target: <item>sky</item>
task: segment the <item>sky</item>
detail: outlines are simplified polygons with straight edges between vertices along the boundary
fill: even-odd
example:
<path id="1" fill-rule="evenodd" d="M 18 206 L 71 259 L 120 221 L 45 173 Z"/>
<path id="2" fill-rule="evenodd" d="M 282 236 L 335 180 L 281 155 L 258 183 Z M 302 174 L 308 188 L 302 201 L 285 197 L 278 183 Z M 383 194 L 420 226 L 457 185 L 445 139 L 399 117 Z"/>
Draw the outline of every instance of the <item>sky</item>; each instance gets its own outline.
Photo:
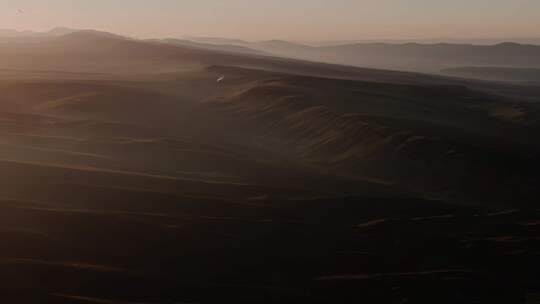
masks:
<path id="1" fill-rule="evenodd" d="M 135 37 L 148 38 L 181 37 L 186 35 L 199 36 L 210 36 L 256 40 L 277 39 L 322 41 L 328 40 L 387 39 L 466 38 L 497 38 L 501 37 L 532 38 L 540 37 L 540 0 L 83 0 L 0 0 L 0 28 L 41 31 L 60 26 L 108 31 Z"/>

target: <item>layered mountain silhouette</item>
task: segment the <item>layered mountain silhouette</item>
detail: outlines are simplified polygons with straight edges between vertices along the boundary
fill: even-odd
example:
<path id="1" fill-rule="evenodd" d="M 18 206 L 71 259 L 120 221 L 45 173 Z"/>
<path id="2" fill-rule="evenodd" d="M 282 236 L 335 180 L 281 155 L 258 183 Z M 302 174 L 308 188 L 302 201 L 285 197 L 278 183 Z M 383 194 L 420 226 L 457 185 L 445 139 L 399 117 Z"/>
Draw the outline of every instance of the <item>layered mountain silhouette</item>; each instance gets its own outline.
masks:
<path id="1" fill-rule="evenodd" d="M 6 38 L 29 37 L 40 37 L 57 36 L 64 35 L 76 32 L 81 30 L 64 27 L 57 27 L 45 32 L 31 31 L 29 30 L 21 31 L 10 29 L 0 29 L 0 38 Z"/>
<path id="2" fill-rule="evenodd" d="M 277 40 L 258 42 L 252 42 L 233 40 L 227 40 L 215 38 L 190 38 L 194 41 L 215 44 L 225 43 L 238 45 L 262 51 L 279 56 L 339 64 L 386 69 L 438 73 L 443 69 L 467 66 L 510 67 L 523 68 L 540 67 L 539 55 L 540 46 L 531 44 L 523 44 L 506 42 L 487 45 L 440 43 L 416 43 L 412 42 L 404 43 L 378 43 L 374 42 L 331 45 L 327 46 L 311 46 Z"/>
<path id="3" fill-rule="evenodd" d="M 151 39 L 146 41 L 202 50 L 220 51 L 231 53 L 274 56 L 329 63 L 381 69 L 443 74 L 449 69 L 468 67 L 481 68 L 515 68 L 519 69 L 540 68 L 540 46 L 535 44 L 536 40 L 512 39 L 522 43 L 504 42 L 496 43 L 489 41 L 483 44 L 459 43 L 398 42 L 343 42 L 315 43 L 316 46 L 280 40 L 257 41 L 258 42 L 212 37 L 198 37 L 188 36 L 183 39 Z M 34 41 L 79 32 L 81 30 L 59 27 L 46 32 L 20 31 L 6 29 L 0 31 L 0 41 Z M 513 78 L 500 78 L 496 80 L 522 81 L 523 77 Z M 474 78 L 493 80 L 485 77 L 481 74 L 477 74 Z"/>

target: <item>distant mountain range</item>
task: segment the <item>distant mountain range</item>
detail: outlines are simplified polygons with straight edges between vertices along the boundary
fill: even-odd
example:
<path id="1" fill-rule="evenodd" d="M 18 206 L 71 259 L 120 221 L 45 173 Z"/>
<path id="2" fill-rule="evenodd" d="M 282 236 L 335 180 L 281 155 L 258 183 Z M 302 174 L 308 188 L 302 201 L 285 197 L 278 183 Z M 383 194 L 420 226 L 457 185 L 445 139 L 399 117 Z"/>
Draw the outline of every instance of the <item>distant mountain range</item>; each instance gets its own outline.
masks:
<path id="1" fill-rule="evenodd" d="M 341 44 L 337 45 L 317 46 L 297 43 L 283 40 L 251 41 L 213 37 L 194 37 L 188 36 L 181 39 L 172 38 L 162 39 L 149 39 L 144 41 L 155 43 L 165 44 L 189 48 L 230 53 L 280 57 L 344 65 L 381 69 L 409 71 L 426 73 L 447 74 L 448 69 L 467 67 L 477 68 L 481 67 L 498 68 L 536 69 L 540 68 L 540 45 L 509 42 L 485 45 L 481 44 L 435 43 L 428 44 L 412 42 L 402 43 L 372 42 Z M 0 42 L 24 42 L 39 39 L 43 40 L 78 32 L 80 30 L 62 27 L 45 32 L 6 30 L 0 30 Z M 479 73 L 474 78 L 493 80 L 487 73 Z M 515 39 L 520 41 L 540 43 L 540 39 Z M 496 40 L 484 40 L 483 42 L 492 42 Z"/>
<path id="2" fill-rule="evenodd" d="M 279 40 L 274 40 L 258 42 L 252 42 L 214 38 L 192 38 L 192 41 L 210 44 L 219 44 L 224 43 L 237 45 L 279 56 L 331 63 L 376 68 L 437 73 L 444 69 L 466 66 L 482 66 L 528 68 L 540 67 L 540 45 L 522 44 L 511 42 L 506 42 L 488 45 L 459 44 L 449 43 L 424 44 L 418 43 L 360 43 L 325 46 L 311 46 Z"/>
<path id="3" fill-rule="evenodd" d="M 246 54 L 271 55 L 265 52 L 260 50 L 256 50 L 248 47 L 228 43 L 220 44 L 213 44 L 197 42 L 189 40 L 181 39 L 176 39 L 171 38 L 167 39 L 152 39 L 147 41 L 158 42 L 175 45 L 177 46 L 194 48 L 212 50 L 234 53 Z"/>
<path id="4" fill-rule="evenodd" d="M 507 42 L 511 42 L 521 44 L 527 44 L 540 45 L 540 37 L 519 38 L 507 37 L 502 38 L 461 38 L 463 39 L 455 38 L 435 38 L 413 39 L 370 39 L 348 40 L 320 41 L 296 41 L 299 43 L 311 46 L 321 47 L 326 46 L 332 46 L 352 44 L 382 43 L 395 44 L 417 43 L 424 44 L 436 44 L 440 43 L 457 44 L 486 45 L 492 45 Z"/>
<path id="5" fill-rule="evenodd" d="M 0 29 L 0 38 L 28 37 L 49 36 L 56 36 L 63 35 L 75 32 L 80 30 L 64 27 L 57 27 L 45 32 L 31 31 L 29 30 L 19 31 L 11 29 Z"/>

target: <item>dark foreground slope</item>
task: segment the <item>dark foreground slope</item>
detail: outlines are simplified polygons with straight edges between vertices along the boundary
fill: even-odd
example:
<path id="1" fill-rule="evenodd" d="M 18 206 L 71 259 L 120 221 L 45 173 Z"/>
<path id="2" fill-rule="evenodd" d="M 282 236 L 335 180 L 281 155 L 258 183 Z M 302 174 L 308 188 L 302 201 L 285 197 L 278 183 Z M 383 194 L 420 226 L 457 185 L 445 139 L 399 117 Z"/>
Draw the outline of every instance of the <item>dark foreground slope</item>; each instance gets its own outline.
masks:
<path id="1" fill-rule="evenodd" d="M 0 74 L 0 247 L 0 301 L 8 303 L 437 303 L 535 303 L 540 293 L 537 274 L 538 244 L 538 109 L 537 88 L 472 82 L 407 73 L 368 70 L 200 50 L 130 40 L 101 33 L 78 33 L 43 42 L 32 48 L 21 44 L 0 49 L 5 54 L 17 48 Z M 39 58 L 35 71 L 26 59 Z"/>

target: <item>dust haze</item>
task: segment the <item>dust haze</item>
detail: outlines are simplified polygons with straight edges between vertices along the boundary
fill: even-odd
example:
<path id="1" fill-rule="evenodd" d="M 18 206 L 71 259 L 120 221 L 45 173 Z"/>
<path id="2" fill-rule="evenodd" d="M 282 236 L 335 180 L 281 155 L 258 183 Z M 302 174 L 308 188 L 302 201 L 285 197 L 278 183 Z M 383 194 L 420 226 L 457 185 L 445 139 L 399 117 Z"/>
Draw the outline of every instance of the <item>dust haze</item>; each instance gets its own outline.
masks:
<path id="1" fill-rule="evenodd" d="M 540 166 L 540 45 L 533 40 L 476 42 L 382 41 L 303 42 L 279 40 L 232 39 L 197 35 L 143 38 L 89 29 L 60 27 L 44 31 L 1 30 L 0 37 L 0 298 L 2 303 L 379 303 L 537 303 L 540 293 L 538 277 Z"/>

